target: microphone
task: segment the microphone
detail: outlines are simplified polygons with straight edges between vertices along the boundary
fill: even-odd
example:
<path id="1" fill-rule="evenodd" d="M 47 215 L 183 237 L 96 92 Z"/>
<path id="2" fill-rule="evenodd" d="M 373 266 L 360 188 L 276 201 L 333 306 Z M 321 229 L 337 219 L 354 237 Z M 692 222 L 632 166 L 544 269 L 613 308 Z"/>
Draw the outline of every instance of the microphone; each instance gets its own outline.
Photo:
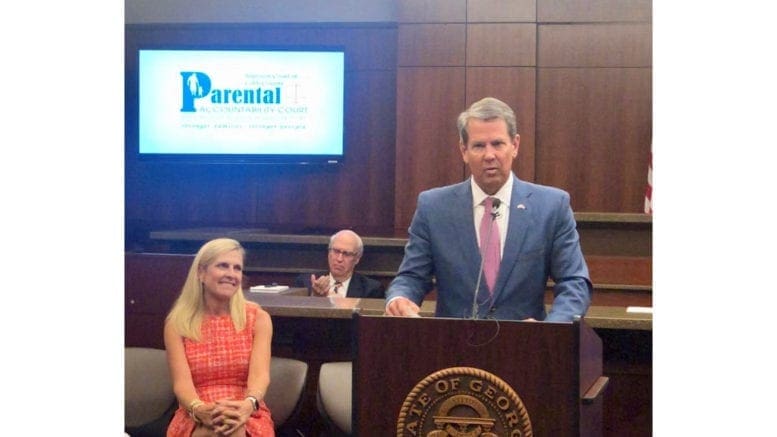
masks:
<path id="1" fill-rule="evenodd" d="M 491 214 L 493 219 L 500 217 L 500 215 L 499 208 L 501 204 L 501 200 L 497 198 L 493 198 L 492 203 L 492 209 Z"/>
<path id="2" fill-rule="evenodd" d="M 491 201 L 491 217 L 495 219 L 501 215 L 499 211 L 499 206 L 501 206 L 503 202 L 495 197 L 494 196 L 494 200 Z"/>
<path id="3" fill-rule="evenodd" d="M 486 249 L 488 249 L 490 242 L 491 231 L 495 221 L 500 215 L 498 210 L 501 204 L 500 198 L 492 198 L 492 207 L 490 212 L 492 219 L 489 223 L 488 232 L 484 244 L 482 245 L 483 249 L 481 255 L 481 263 L 479 269 L 476 285 L 474 290 L 471 317 L 474 321 L 478 319 L 478 309 L 477 298 L 480 285 L 483 275 Z M 484 210 L 484 214 L 489 213 Z M 481 234 L 481 240 L 483 237 Z"/>

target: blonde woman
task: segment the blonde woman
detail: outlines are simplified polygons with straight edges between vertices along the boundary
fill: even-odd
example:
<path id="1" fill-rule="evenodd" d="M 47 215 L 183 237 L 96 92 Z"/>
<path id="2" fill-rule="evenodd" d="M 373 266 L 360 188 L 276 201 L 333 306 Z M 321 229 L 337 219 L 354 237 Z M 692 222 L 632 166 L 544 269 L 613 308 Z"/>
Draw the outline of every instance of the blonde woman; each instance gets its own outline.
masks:
<path id="1" fill-rule="evenodd" d="M 262 399 L 270 382 L 269 375 L 271 352 L 272 324 L 270 316 L 256 304 L 245 300 L 242 289 L 242 275 L 245 252 L 240 243 L 232 239 L 220 238 L 208 242 L 202 246 L 195 257 L 180 295 L 167 317 L 164 329 L 164 340 L 175 393 L 180 404 L 167 430 L 167 437 L 191 436 L 196 437 L 215 436 L 254 437 L 275 436 L 270 412 Z"/>

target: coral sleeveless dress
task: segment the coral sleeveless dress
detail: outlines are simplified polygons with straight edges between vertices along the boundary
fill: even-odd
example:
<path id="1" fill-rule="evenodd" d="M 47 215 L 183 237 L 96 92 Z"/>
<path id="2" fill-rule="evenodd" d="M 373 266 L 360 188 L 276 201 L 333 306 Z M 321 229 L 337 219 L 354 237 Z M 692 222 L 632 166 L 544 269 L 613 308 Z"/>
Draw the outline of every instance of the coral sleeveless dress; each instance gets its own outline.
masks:
<path id="1" fill-rule="evenodd" d="M 247 381 L 249 361 L 253 339 L 253 331 L 259 307 L 251 302 L 246 302 L 246 326 L 242 331 L 236 332 L 230 316 L 204 316 L 201 328 L 201 341 L 196 342 L 184 337 L 184 346 L 194 385 L 200 399 L 207 403 L 222 399 L 243 400 Z M 274 436 L 273 422 L 268 408 L 262 400 L 259 409 L 252 414 L 246 425 L 246 434 L 252 437 Z M 186 410 L 179 406 L 167 430 L 167 437 L 179 437 L 190 436 L 196 426 Z"/>

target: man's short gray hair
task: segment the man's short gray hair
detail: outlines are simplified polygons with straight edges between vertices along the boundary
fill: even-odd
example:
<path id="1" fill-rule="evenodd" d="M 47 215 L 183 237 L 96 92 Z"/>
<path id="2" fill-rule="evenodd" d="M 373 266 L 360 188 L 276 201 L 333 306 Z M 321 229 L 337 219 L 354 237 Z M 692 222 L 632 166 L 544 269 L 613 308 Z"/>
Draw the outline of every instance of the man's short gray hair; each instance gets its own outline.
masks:
<path id="1" fill-rule="evenodd" d="M 458 116 L 457 123 L 461 144 L 467 145 L 468 139 L 467 124 L 470 119 L 476 119 L 486 121 L 496 119 L 501 119 L 505 121 L 507 125 L 508 133 L 511 139 L 517 135 L 517 125 L 514 111 L 505 103 L 493 97 L 486 97 L 474 103 L 466 110 Z"/>

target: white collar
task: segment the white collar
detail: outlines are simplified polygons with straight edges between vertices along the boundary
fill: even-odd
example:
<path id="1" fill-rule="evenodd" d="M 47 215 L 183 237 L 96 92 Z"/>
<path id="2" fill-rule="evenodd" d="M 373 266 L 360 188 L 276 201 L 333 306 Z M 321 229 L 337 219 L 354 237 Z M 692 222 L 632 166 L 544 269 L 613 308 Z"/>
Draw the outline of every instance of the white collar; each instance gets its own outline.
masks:
<path id="1" fill-rule="evenodd" d="M 514 178 L 511 171 L 507 180 L 493 196 L 487 194 L 475 183 L 474 178 L 470 177 L 470 181 L 472 189 L 473 207 L 474 208 L 482 204 L 487 197 L 499 198 L 500 202 L 506 205 L 510 204 L 511 197 Z"/>

